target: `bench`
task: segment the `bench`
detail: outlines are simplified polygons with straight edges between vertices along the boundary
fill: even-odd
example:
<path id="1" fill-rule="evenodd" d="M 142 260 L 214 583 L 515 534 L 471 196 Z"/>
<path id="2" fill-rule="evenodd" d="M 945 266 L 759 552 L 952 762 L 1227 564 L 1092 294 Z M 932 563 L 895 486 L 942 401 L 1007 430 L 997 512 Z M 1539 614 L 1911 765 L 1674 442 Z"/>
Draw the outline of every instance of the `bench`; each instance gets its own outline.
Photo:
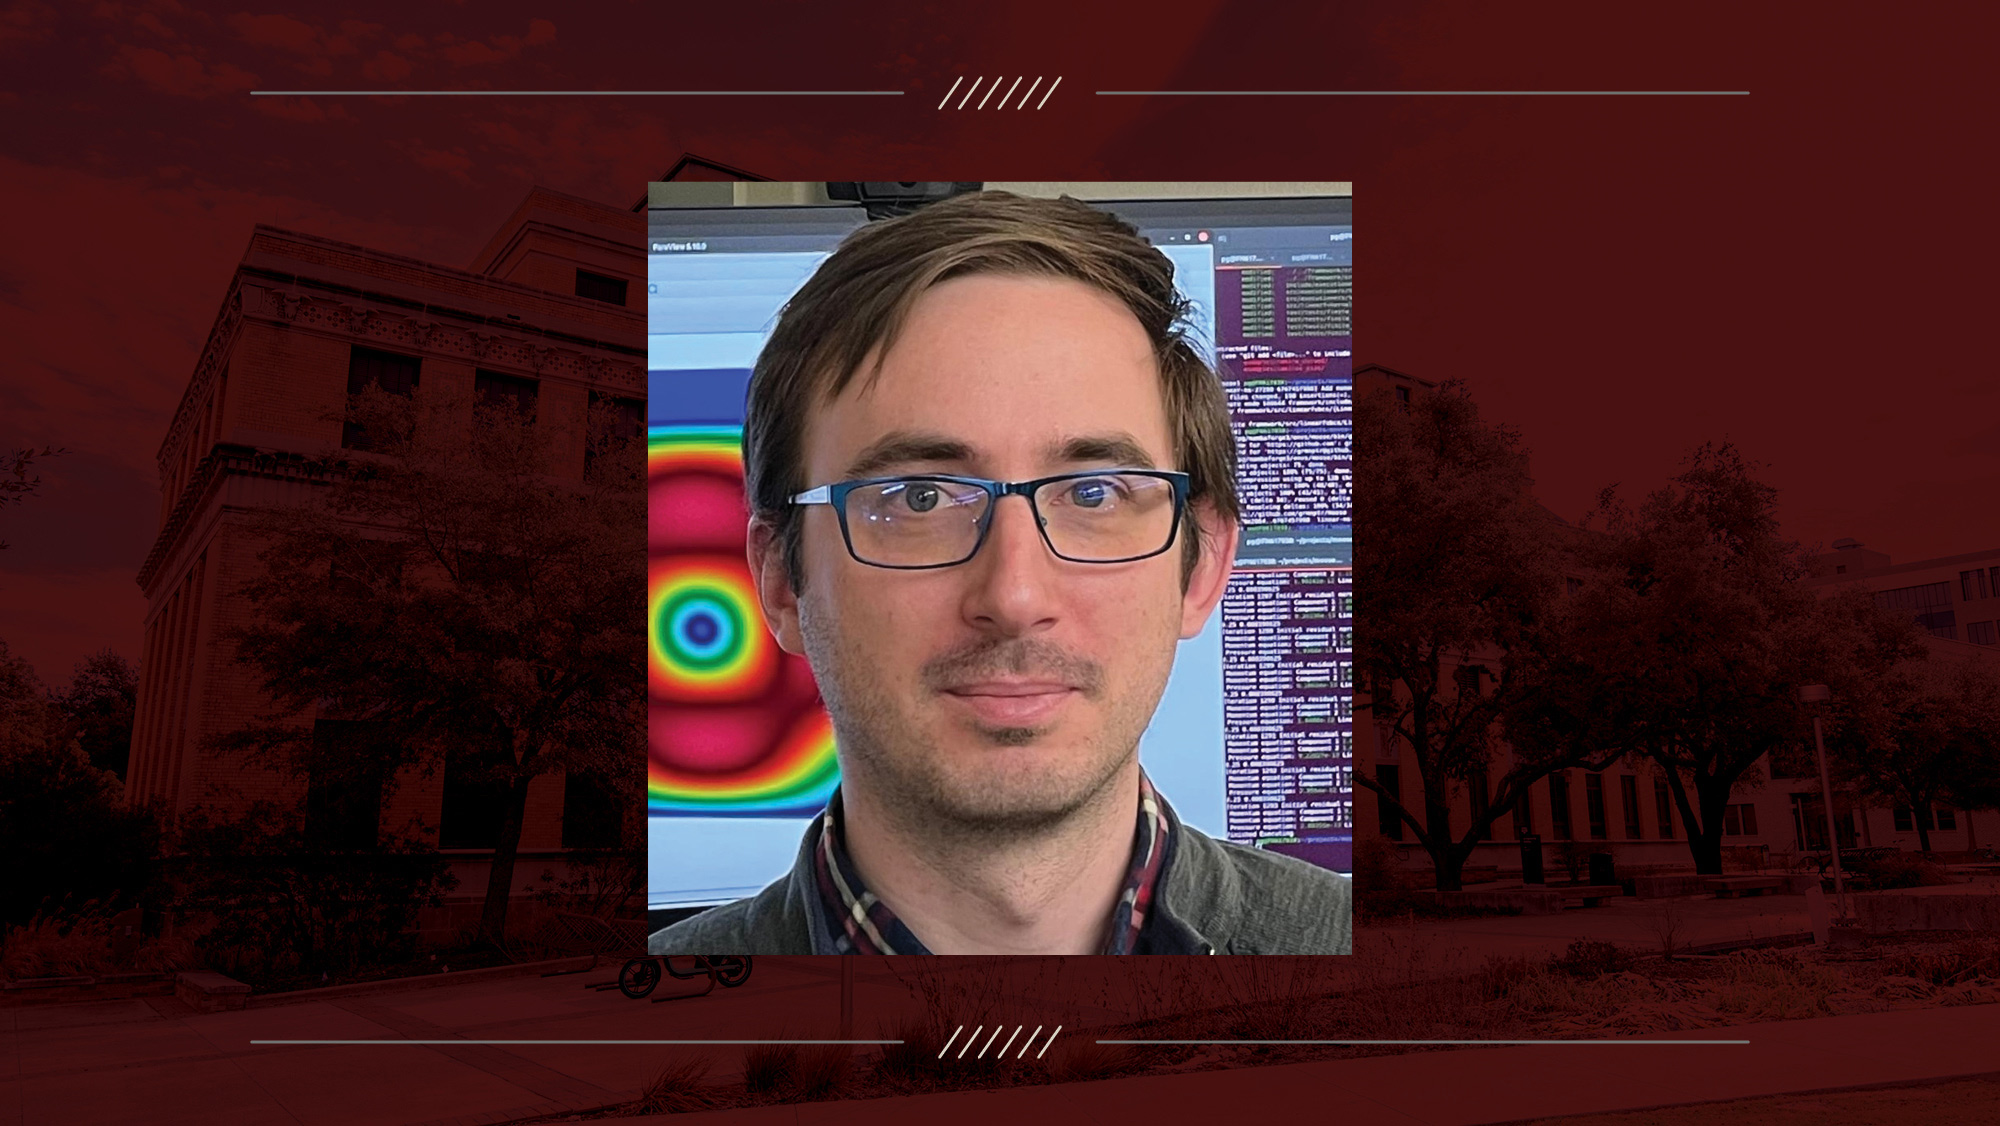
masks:
<path id="1" fill-rule="evenodd" d="M 188 971 L 177 974 L 175 997 L 200 1013 L 208 1013 L 243 1009 L 246 1005 L 252 986 L 211 971 Z"/>
<path id="2" fill-rule="evenodd" d="M 1786 886 L 1789 881 L 1780 876 L 1739 876 L 1710 878 L 1708 885 L 1717 898 L 1730 898 L 1740 894 L 1744 896 L 1760 896 L 1766 891 Z"/>
<path id="3" fill-rule="evenodd" d="M 1598 907 L 1603 899 L 1621 897 L 1624 893 L 1623 886 L 1618 884 L 1557 886 L 1548 889 L 1563 896 L 1565 900 L 1580 900 L 1583 907 Z"/>

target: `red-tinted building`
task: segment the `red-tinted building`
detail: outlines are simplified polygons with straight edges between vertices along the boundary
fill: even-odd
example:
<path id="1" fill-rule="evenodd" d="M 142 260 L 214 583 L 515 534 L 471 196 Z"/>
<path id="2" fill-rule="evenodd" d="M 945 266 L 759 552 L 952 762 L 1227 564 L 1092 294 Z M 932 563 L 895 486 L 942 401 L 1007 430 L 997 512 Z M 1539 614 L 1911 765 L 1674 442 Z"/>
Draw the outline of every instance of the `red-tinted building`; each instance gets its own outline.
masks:
<path id="1" fill-rule="evenodd" d="M 241 728 L 271 707 L 251 671 L 238 663 L 228 634 L 252 612 L 240 590 L 261 564 L 247 523 L 259 510 L 296 503 L 317 486 L 313 460 L 353 439 L 341 418 L 349 397 L 371 385 L 402 391 L 416 384 L 464 393 L 500 393 L 534 405 L 534 417 L 576 474 L 583 473 L 585 411 L 594 396 L 624 401 L 637 421 L 645 391 L 643 217 L 626 210 L 536 188 L 465 269 L 446 266 L 301 233 L 258 225 L 224 295 L 215 323 L 159 450 L 161 497 L 158 534 L 137 579 L 148 599 L 139 699 L 127 785 L 129 802 L 158 805 L 171 819 L 198 805 L 237 811 L 262 798 L 291 803 L 306 795 L 307 781 L 210 749 L 209 738 Z M 426 835 L 452 856 L 460 902 L 475 903 L 484 896 L 487 848 L 478 843 L 492 813 L 446 771 L 432 778 L 402 777 L 377 819 L 382 833 Z M 570 846 L 605 843 L 601 817 L 578 817 L 580 790 L 553 774 L 537 780 L 531 791 L 516 885 L 535 878 Z"/>

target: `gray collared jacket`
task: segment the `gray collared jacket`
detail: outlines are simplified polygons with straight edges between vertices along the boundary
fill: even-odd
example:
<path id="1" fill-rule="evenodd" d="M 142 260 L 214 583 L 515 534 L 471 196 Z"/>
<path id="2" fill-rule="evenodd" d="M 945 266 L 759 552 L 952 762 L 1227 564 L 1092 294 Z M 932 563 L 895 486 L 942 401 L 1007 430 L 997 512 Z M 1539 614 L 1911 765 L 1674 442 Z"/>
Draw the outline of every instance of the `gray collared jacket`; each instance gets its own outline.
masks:
<path id="1" fill-rule="evenodd" d="M 1351 953 L 1351 880 L 1293 857 L 1213 839 L 1173 818 L 1174 854 L 1161 879 L 1150 927 L 1172 928 L 1168 947 L 1213 954 L 1335 955 Z M 651 934 L 647 949 L 653 955 L 803 955 L 835 953 L 814 871 L 820 819 L 814 818 L 805 834 L 792 871 L 757 895 L 706 911 Z"/>

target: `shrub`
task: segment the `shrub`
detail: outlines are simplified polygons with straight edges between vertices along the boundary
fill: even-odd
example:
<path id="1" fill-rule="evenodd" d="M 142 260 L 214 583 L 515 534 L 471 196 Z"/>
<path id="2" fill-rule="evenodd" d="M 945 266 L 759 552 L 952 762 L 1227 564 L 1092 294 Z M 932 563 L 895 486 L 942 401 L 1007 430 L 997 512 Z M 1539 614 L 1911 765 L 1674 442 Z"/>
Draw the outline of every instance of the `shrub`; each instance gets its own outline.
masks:
<path id="1" fill-rule="evenodd" d="M 1895 851 L 1870 859 L 1857 858 L 1853 863 L 1857 875 L 1865 875 L 1874 888 L 1887 889 L 1942 885 L 1954 882 L 1941 867 L 1917 853 Z"/>
<path id="2" fill-rule="evenodd" d="M 108 928 L 103 916 L 91 913 L 67 918 L 37 915 L 25 924 L 11 928 L 0 946 L 0 975 L 12 980 L 99 973 L 112 968 L 112 955 Z"/>
<path id="3" fill-rule="evenodd" d="M 800 1045 L 785 1043 L 764 1043 L 750 1046 L 744 1056 L 744 1081 L 746 1090 L 753 1094 L 773 1094 L 785 1089 L 792 1082 L 800 1054 Z"/>
<path id="4" fill-rule="evenodd" d="M 1099 1044 L 1090 1039 L 1076 1038 L 1064 1041 L 1049 1054 L 1048 1065 L 1050 1073 L 1058 1082 L 1079 1082 L 1105 1078 L 1136 1069 L 1138 1060 L 1127 1046 Z"/>
<path id="5" fill-rule="evenodd" d="M 1563 954 L 1552 960 L 1551 967 L 1576 978 L 1592 978 L 1608 974 L 1624 972 L 1631 965 L 1631 957 L 1614 943 L 1580 938 L 1573 941 Z"/>
<path id="6" fill-rule="evenodd" d="M 694 1057 L 667 1063 L 641 1093 L 636 1108 L 642 1113 L 681 1113 L 711 1109 L 720 1104 L 717 1092 L 704 1083 L 709 1070 L 709 1063 L 705 1058 Z"/>

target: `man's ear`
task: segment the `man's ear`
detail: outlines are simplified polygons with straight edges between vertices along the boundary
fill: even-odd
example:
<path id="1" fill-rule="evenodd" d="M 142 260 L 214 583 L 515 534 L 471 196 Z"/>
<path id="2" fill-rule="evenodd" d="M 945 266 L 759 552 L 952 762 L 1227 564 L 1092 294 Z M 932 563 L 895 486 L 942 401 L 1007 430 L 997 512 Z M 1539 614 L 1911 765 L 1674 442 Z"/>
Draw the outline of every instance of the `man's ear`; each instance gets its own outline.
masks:
<path id="1" fill-rule="evenodd" d="M 1201 549 L 1184 590 L 1180 636 L 1183 640 L 1192 639 L 1200 633 L 1222 597 L 1233 570 L 1233 562 L 1239 535 L 1238 521 L 1221 516 L 1209 502 L 1201 501 L 1191 504 L 1192 522 L 1202 536 Z"/>
<path id="2" fill-rule="evenodd" d="M 752 578 L 756 585 L 765 621 L 782 650 L 803 657 L 804 649 L 799 624 L 799 610 L 782 538 L 774 526 L 756 517 L 751 517 L 746 534 L 746 558 Z"/>

